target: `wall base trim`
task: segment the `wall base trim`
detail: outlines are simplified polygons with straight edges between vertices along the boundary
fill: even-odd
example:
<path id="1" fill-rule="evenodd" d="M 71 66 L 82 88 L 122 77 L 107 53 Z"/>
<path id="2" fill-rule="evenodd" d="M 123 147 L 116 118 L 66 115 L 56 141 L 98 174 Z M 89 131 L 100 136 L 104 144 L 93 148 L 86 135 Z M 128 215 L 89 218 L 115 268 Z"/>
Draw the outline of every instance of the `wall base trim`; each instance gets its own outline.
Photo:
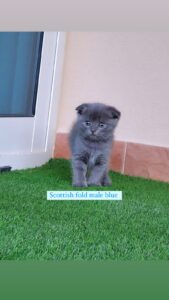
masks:
<path id="1" fill-rule="evenodd" d="M 169 182 L 169 148 L 156 146 L 147 145 L 135 143 L 120 141 L 115 141 L 113 147 L 110 162 L 110 169 L 127 175 L 133 176 L 137 176 L 159 180 Z M 56 138 L 54 154 L 54 158 L 63 158 L 70 159 L 71 155 L 68 142 L 68 133 L 57 133 Z"/>

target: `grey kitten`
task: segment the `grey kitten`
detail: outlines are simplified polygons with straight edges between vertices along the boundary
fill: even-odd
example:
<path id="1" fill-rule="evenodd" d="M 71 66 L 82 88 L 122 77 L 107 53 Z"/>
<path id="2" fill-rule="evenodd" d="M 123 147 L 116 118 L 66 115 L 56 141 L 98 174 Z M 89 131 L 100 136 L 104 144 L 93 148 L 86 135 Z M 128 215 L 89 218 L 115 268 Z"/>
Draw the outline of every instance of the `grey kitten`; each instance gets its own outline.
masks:
<path id="1" fill-rule="evenodd" d="M 72 162 L 73 180 L 72 185 L 77 187 L 96 186 L 104 186 L 111 185 L 111 181 L 108 175 L 108 166 L 110 154 L 112 146 L 113 138 L 113 133 L 121 114 L 116 108 L 99 103 L 86 103 L 82 104 L 76 108 L 78 115 L 77 121 L 73 126 L 71 130 L 69 139 L 71 152 L 72 152 Z"/>

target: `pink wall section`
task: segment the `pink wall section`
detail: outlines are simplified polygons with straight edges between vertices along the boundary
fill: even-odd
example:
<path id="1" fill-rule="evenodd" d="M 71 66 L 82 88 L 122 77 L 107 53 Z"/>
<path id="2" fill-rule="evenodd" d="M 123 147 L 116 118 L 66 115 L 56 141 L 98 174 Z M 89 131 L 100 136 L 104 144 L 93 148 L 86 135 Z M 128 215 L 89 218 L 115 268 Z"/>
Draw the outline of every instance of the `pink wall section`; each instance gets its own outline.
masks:
<path id="1" fill-rule="evenodd" d="M 59 112 L 59 119 L 57 132 L 68 132 L 72 123 L 76 116 L 74 108 L 79 104 L 83 102 L 93 102 L 97 101 L 107 103 L 115 106 L 123 113 L 116 132 L 116 139 L 122 141 L 165 147 L 169 147 L 169 136 L 168 132 L 169 124 L 169 41 L 169 33 L 165 32 L 72 32 L 67 34 L 67 43 L 65 55 L 62 90 Z"/>
<path id="2" fill-rule="evenodd" d="M 70 158 L 70 153 L 68 144 L 67 135 L 73 122 L 76 117 L 75 107 L 84 102 L 103 102 L 115 106 L 121 111 L 122 115 L 117 129 L 115 133 L 115 141 L 110 162 L 110 168 L 121 173 L 136 176 L 140 176 L 165 181 L 169 181 L 169 33 L 165 32 L 71 32 L 67 34 L 67 42 L 65 56 L 61 97 L 59 111 L 59 120 L 57 126 L 57 133 L 54 157 L 59 157 Z"/>

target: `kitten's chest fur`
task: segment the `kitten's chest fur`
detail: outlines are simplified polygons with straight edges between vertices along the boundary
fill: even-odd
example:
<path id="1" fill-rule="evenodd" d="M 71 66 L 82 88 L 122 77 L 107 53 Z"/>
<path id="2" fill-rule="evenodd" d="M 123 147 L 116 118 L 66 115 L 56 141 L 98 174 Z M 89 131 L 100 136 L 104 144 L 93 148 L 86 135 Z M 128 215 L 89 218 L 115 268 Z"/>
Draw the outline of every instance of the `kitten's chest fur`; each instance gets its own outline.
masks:
<path id="1" fill-rule="evenodd" d="M 89 157 L 88 163 L 88 167 L 91 168 L 96 164 L 96 160 L 98 156 L 98 153 L 96 156 L 96 150 L 95 152 L 94 150 L 90 152 Z"/>
<path id="2" fill-rule="evenodd" d="M 79 154 L 84 162 L 86 163 L 88 168 L 91 169 L 96 165 L 98 165 L 98 166 L 106 163 L 107 162 L 108 152 L 109 148 L 107 144 L 103 143 L 96 143 L 88 142 L 87 145 L 84 145 L 83 143 L 83 147 L 80 149 Z"/>

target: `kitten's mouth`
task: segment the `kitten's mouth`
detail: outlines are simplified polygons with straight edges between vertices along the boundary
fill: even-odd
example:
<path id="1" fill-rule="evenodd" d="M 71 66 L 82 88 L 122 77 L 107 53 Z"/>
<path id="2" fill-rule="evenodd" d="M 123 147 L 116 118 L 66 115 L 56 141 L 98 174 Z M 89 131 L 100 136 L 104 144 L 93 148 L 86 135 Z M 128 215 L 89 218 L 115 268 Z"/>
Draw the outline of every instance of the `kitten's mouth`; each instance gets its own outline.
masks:
<path id="1" fill-rule="evenodd" d="M 86 136 L 85 137 L 86 140 L 93 141 L 97 141 L 98 140 L 98 136 L 95 134 L 92 133 Z"/>
<path id="2" fill-rule="evenodd" d="M 93 132 L 90 136 L 91 139 L 96 140 L 97 138 L 97 137 Z"/>

